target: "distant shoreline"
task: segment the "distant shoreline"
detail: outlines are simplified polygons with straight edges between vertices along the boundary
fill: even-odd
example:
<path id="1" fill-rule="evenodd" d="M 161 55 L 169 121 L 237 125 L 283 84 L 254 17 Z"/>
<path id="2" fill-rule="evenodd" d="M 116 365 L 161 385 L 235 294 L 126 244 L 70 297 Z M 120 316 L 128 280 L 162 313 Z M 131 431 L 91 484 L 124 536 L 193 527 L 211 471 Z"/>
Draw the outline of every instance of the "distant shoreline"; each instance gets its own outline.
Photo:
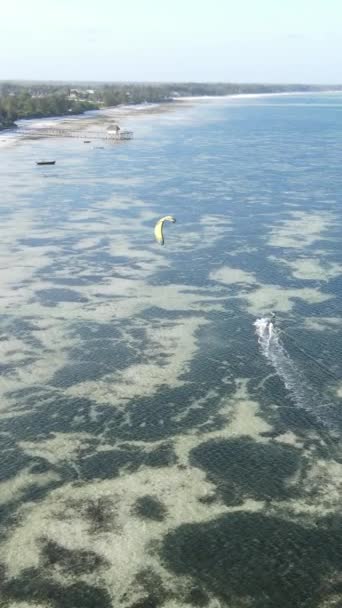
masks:
<path id="1" fill-rule="evenodd" d="M 54 116 L 26 119 L 19 119 L 15 127 L 0 131 L 0 149 L 7 146 L 16 144 L 20 141 L 37 140 L 35 136 L 40 129 L 48 128 L 57 126 L 66 131 L 80 131 L 85 127 L 90 137 L 92 130 L 108 127 L 111 123 L 116 122 L 122 123 L 125 119 L 135 118 L 140 116 L 158 114 L 171 111 L 179 106 L 178 100 L 158 103 L 147 103 L 124 105 L 109 107 L 98 110 L 92 110 L 82 114 Z"/>
<path id="2" fill-rule="evenodd" d="M 309 91 L 294 91 L 266 93 L 236 93 L 224 95 L 212 95 L 190 96 L 185 96 L 174 99 L 180 101 L 184 100 L 189 101 L 193 100 L 196 101 L 211 99 L 240 98 L 254 98 L 267 97 L 290 96 L 316 95 L 333 94 L 342 94 L 342 89 L 338 90 L 330 89 L 332 90 L 315 91 L 317 90 Z"/>
<path id="3" fill-rule="evenodd" d="M 14 81 L 0 81 L 0 132 L 16 127 L 17 121 L 25 119 L 31 120 L 62 117 L 81 116 L 89 111 L 100 111 L 109 108 L 138 104 L 151 103 L 157 104 L 174 103 L 178 100 L 203 100 L 213 98 L 251 96 L 305 94 L 338 91 L 342 91 L 342 85 L 285 84 L 259 83 L 210 82 L 122 83 L 102 83 L 90 87 L 90 84 L 73 83 L 33 82 L 26 84 Z"/>
<path id="4" fill-rule="evenodd" d="M 175 110 L 182 105 L 217 100 L 232 99 L 255 99 L 268 97 L 315 95 L 341 93 L 342 91 L 332 90 L 324 91 L 292 91 L 268 93 L 235 93 L 224 95 L 200 95 L 176 97 L 163 102 L 131 104 L 108 107 L 97 110 L 92 110 L 80 114 L 51 116 L 18 120 L 15 126 L 0 130 L 0 148 L 16 143 L 21 140 L 34 139 L 34 131 L 57 125 L 67 131 L 74 130 L 80 130 L 86 126 L 91 136 L 91 130 L 101 126 L 105 127 L 114 121 L 135 118 L 140 116 L 158 114 Z M 33 130 L 30 137 L 30 126 Z"/>

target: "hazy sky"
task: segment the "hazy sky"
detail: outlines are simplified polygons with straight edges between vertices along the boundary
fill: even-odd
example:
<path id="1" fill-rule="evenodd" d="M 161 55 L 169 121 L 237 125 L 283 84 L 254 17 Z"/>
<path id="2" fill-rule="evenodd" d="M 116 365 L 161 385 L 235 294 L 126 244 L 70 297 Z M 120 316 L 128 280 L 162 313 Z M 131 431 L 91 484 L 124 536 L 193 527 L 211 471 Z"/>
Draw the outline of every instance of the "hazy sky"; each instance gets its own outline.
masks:
<path id="1" fill-rule="evenodd" d="M 0 79 L 100 80 L 187 81 L 293 82 L 342 83 L 340 61 L 342 54 L 342 0 L 7 0 L 1 3 L 0 19 Z"/>

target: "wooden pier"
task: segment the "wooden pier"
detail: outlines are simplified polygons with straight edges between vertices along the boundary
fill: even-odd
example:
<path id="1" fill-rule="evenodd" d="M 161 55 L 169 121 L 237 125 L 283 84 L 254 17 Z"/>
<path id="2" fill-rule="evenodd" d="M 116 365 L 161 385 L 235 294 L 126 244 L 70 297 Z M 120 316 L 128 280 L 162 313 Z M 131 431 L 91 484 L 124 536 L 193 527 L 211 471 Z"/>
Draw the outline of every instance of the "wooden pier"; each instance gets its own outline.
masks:
<path id="1" fill-rule="evenodd" d="M 72 131 L 64 129 L 52 128 L 43 128 L 39 129 L 33 130 L 28 129 L 21 131 L 22 134 L 31 138 L 59 137 L 68 138 L 76 138 L 86 140 L 103 140 L 115 143 L 121 141 L 129 140 L 133 139 L 133 132 L 131 131 L 120 130 L 114 133 L 110 133 L 103 131 Z"/>

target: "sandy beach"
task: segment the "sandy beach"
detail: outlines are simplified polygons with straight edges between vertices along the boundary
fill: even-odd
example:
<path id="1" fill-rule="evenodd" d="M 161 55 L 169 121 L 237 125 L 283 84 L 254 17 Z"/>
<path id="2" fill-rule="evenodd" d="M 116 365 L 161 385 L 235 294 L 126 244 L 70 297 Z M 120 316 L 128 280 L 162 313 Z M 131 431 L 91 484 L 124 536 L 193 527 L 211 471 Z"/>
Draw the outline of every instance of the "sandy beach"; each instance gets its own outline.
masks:
<path id="1" fill-rule="evenodd" d="M 57 127 L 65 132 L 86 130 L 89 135 L 94 131 L 103 131 L 104 136 L 108 127 L 114 123 L 118 123 L 122 129 L 129 129 L 129 120 L 142 118 L 151 115 L 162 114 L 168 112 L 176 111 L 182 103 L 182 99 L 173 101 L 156 104 L 144 104 L 125 106 L 121 106 L 88 112 L 80 115 L 42 118 L 17 121 L 18 128 L 0 133 L 0 149 L 16 144 L 21 141 L 31 139 L 43 138 L 39 131 L 50 128 Z M 184 104 L 190 105 L 190 98 L 184 100 Z"/>

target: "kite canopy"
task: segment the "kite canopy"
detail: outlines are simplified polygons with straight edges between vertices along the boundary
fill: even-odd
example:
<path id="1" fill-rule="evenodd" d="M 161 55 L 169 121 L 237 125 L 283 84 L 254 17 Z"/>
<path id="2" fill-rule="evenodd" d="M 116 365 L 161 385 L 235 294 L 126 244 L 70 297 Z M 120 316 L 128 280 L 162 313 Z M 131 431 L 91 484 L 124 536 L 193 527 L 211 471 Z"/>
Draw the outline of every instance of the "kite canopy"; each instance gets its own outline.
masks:
<path id="1" fill-rule="evenodd" d="M 164 245 L 164 235 L 163 230 L 164 226 L 164 222 L 167 221 L 174 223 L 176 222 L 176 220 L 173 216 L 169 215 L 167 215 L 158 220 L 158 221 L 155 226 L 154 230 L 154 234 L 157 241 L 160 245 Z"/>

